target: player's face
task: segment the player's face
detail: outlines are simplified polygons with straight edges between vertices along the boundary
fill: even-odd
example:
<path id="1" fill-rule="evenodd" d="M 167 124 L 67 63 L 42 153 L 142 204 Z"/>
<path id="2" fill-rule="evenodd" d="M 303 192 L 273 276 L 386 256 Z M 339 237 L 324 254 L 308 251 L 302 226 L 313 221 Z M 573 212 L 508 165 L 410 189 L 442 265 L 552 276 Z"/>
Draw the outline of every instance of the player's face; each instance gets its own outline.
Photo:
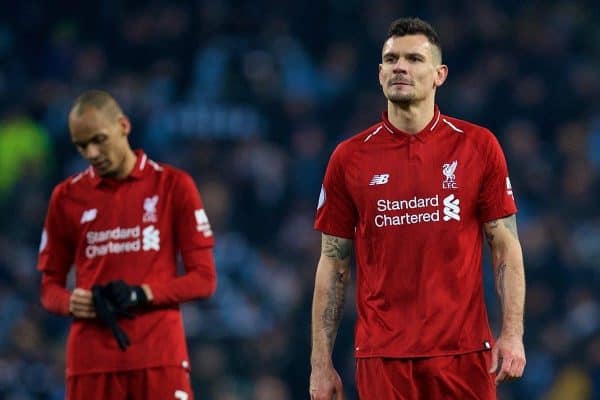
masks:
<path id="1" fill-rule="evenodd" d="M 424 35 L 418 34 L 417 35 L 395 36 L 388 39 L 384 44 L 382 51 L 382 61 L 379 67 L 379 80 L 385 96 L 390 102 L 398 104 L 407 104 L 416 103 L 434 95 L 435 89 L 443 83 L 447 74 L 447 67 L 440 64 L 439 56 L 437 50 Z"/>
<path id="2" fill-rule="evenodd" d="M 89 108 L 80 115 L 72 112 L 69 118 L 69 125 L 72 141 L 81 155 L 90 163 L 101 176 L 120 176 L 124 167 L 125 159 L 130 148 L 127 137 L 130 131 L 130 121 L 124 116 L 112 117 L 100 110 Z"/>

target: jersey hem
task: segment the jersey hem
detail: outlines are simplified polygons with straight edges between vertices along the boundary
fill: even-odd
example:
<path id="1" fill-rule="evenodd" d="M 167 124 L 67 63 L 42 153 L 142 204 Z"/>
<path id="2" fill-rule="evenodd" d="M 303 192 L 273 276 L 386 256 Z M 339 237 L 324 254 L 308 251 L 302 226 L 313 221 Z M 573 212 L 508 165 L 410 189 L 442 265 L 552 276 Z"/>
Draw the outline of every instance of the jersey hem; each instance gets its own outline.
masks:
<path id="1" fill-rule="evenodd" d="M 493 213 L 482 217 L 482 223 L 485 223 L 496 220 L 512 216 L 512 215 L 516 215 L 518 210 L 516 208 L 514 211 L 510 212 L 505 212 L 507 211 L 497 213 Z"/>
<path id="2" fill-rule="evenodd" d="M 354 235 L 352 234 L 348 234 L 341 232 L 336 232 L 335 230 L 331 229 L 323 229 L 317 226 L 316 225 L 314 229 L 322 233 L 327 235 L 339 237 L 347 239 L 354 240 Z"/>
<path id="3" fill-rule="evenodd" d="M 71 372 L 67 369 L 66 372 L 66 377 L 69 377 L 81 375 L 95 374 L 108 373 L 120 372 L 136 370 L 140 370 L 152 368 L 171 367 L 180 367 L 182 366 L 181 362 L 177 363 L 151 363 L 146 365 L 132 366 L 128 366 L 113 368 L 104 368 L 92 369 L 83 371 Z"/>
<path id="4" fill-rule="evenodd" d="M 444 352 L 420 353 L 403 353 L 399 354 L 395 353 L 386 353 L 382 352 L 370 353 L 355 352 L 354 358 L 419 358 L 439 357 L 456 355 L 467 354 L 475 352 L 486 351 L 491 351 L 491 348 L 481 347 L 477 348 Z"/>

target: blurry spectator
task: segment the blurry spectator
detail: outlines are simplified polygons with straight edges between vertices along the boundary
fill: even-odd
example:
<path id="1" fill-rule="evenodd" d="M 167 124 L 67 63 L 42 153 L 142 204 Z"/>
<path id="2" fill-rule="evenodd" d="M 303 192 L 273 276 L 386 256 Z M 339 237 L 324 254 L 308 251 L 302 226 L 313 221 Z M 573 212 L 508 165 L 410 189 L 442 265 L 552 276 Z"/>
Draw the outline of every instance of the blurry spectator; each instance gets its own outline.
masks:
<path id="1" fill-rule="evenodd" d="M 20 179 L 26 178 L 38 183 L 47 174 L 51 159 L 51 145 L 48 135 L 42 126 L 30 117 L 22 112 L 15 110 L 0 121 L 0 159 L 0 196 L 4 197 L 11 191 Z"/>
<path id="2" fill-rule="evenodd" d="M 529 357 L 523 381 L 502 386 L 499 399 L 600 399 L 600 345 L 598 321 L 600 262 L 600 73 L 600 22 L 594 1 L 550 0 L 541 4 L 511 0 L 476 2 L 331 0 L 308 7 L 269 0 L 216 2 L 207 0 L 76 3 L 33 1 L 3 2 L 0 23 L 0 328 L 0 399 L 63 399 L 64 343 L 67 323 L 39 311 L 35 265 L 44 213 L 51 186 L 83 167 L 67 133 L 67 113 L 73 96 L 92 85 L 114 92 L 135 121 L 131 139 L 155 156 L 189 171 L 201 186 L 218 239 L 215 250 L 220 279 L 215 299 L 183 308 L 190 344 L 193 382 L 200 398 L 211 400 L 306 399 L 307 365 L 312 281 L 320 236 L 311 228 L 325 164 L 336 143 L 378 117 L 384 105 L 371 59 L 380 55 L 381 27 L 395 17 L 414 15 L 431 20 L 443 37 L 450 77 L 439 97 L 440 108 L 463 119 L 475 119 L 495 132 L 506 151 L 520 219 L 520 231 L 529 281 L 525 337 Z M 349 383 L 354 375 L 350 350 L 354 321 L 349 317 L 340 328 L 336 364 L 344 366 L 342 379 Z M 355 315 L 351 298 L 345 315 Z"/>

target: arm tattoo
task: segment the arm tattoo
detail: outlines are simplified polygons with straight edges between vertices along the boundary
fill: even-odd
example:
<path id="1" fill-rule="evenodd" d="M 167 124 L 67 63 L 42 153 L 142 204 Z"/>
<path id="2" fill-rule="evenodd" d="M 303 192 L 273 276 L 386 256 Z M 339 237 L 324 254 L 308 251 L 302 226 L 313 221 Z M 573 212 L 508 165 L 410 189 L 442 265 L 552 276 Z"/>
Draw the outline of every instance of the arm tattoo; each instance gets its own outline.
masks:
<path id="1" fill-rule="evenodd" d="M 516 215 L 512 215 L 508 217 L 503 219 L 504 226 L 509 230 L 514 237 L 518 239 L 517 227 L 516 224 Z"/>
<path id="2" fill-rule="evenodd" d="M 488 222 L 484 224 L 484 230 L 485 236 L 487 241 L 490 246 L 493 244 L 495 236 L 494 231 L 496 229 L 499 227 L 499 223 L 502 222 L 504 227 L 509 231 L 514 238 L 518 239 L 518 236 L 516 222 L 516 215 L 512 215 L 505 218 L 495 220 Z"/>
<path id="3" fill-rule="evenodd" d="M 332 350 L 336 334 L 341 320 L 345 297 L 345 292 L 346 280 L 343 272 L 339 271 L 335 271 L 335 279 L 332 286 L 328 290 L 327 295 L 328 297 L 326 306 L 322 316 L 323 326 L 326 333 L 328 350 Z"/>
<path id="4" fill-rule="evenodd" d="M 352 245 L 352 240 L 325 234 L 322 234 L 322 254 L 328 257 L 335 258 L 340 260 L 344 260 L 350 256 Z"/>
<path id="5" fill-rule="evenodd" d="M 325 334 L 326 346 L 331 353 L 342 315 L 345 297 L 345 291 L 349 278 L 349 259 L 352 247 L 352 240 L 325 234 L 322 234 L 322 255 L 332 260 L 335 266 L 331 271 L 330 282 L 325 292 L 326 298 L 324 308 L 320 316 L 322 323 L 322 330 Z"/>
<path id="6" fill-rule="evenodd" d="M 492 245 L 494 239 L 494 235 L 492 232 L 492 230 L 498 227 L 498 220 L 494 220 L 485 224 L 485 230 L 484 228 L 485 236 L 487 241 L 490 246 Z"/>
<path id="7" fill-rule="evenodd" d="M 497 269 L 496 274 L 496 281 L 497 289 L 501 305 L 503 306 L 505 302 L 505 274 L 507 266 L 505 262 L 501 263 Z"/>
<path id="8" fill-rule="evenodd" d="M 498 227 L 498 220 L 496 219 L 485 224 L 483 231 L 485 234 L 485 238 L 490 246 L 491 246 L 493 241 L 494 241 L 494 234 L 492 233 L 492 229 L 494 229 Z"/>

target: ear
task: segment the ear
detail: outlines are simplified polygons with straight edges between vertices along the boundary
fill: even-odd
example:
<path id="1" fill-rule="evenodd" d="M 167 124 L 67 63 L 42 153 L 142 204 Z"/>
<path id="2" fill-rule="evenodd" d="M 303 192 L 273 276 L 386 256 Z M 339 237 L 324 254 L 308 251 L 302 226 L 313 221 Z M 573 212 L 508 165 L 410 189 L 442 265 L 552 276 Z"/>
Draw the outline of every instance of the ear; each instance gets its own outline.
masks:
<path id="1" fill-rule="evenodd" d="M 447 65 L 441 64 L 436 67 L 436 68 L 434 80 L 434 87 L 438 87 L 442 86 L 446 79 L 448 75 L 448 69 Z"/>
<path id="2" fill-rule="evenodd" d="M 118 118 L 118 123 L 124 136 L 128 136 L 130 134 L 131 128 L 131 123 L 129 119 L 125 116 L 123 115 Z"/>
<path id="3" fill-rule="evenodd" d="M 383 87 L 384 83 L 382 79 L 382 64 L 379 64 L 378 67 L 378 77 L 380 85 L 381 86 Z"/>

